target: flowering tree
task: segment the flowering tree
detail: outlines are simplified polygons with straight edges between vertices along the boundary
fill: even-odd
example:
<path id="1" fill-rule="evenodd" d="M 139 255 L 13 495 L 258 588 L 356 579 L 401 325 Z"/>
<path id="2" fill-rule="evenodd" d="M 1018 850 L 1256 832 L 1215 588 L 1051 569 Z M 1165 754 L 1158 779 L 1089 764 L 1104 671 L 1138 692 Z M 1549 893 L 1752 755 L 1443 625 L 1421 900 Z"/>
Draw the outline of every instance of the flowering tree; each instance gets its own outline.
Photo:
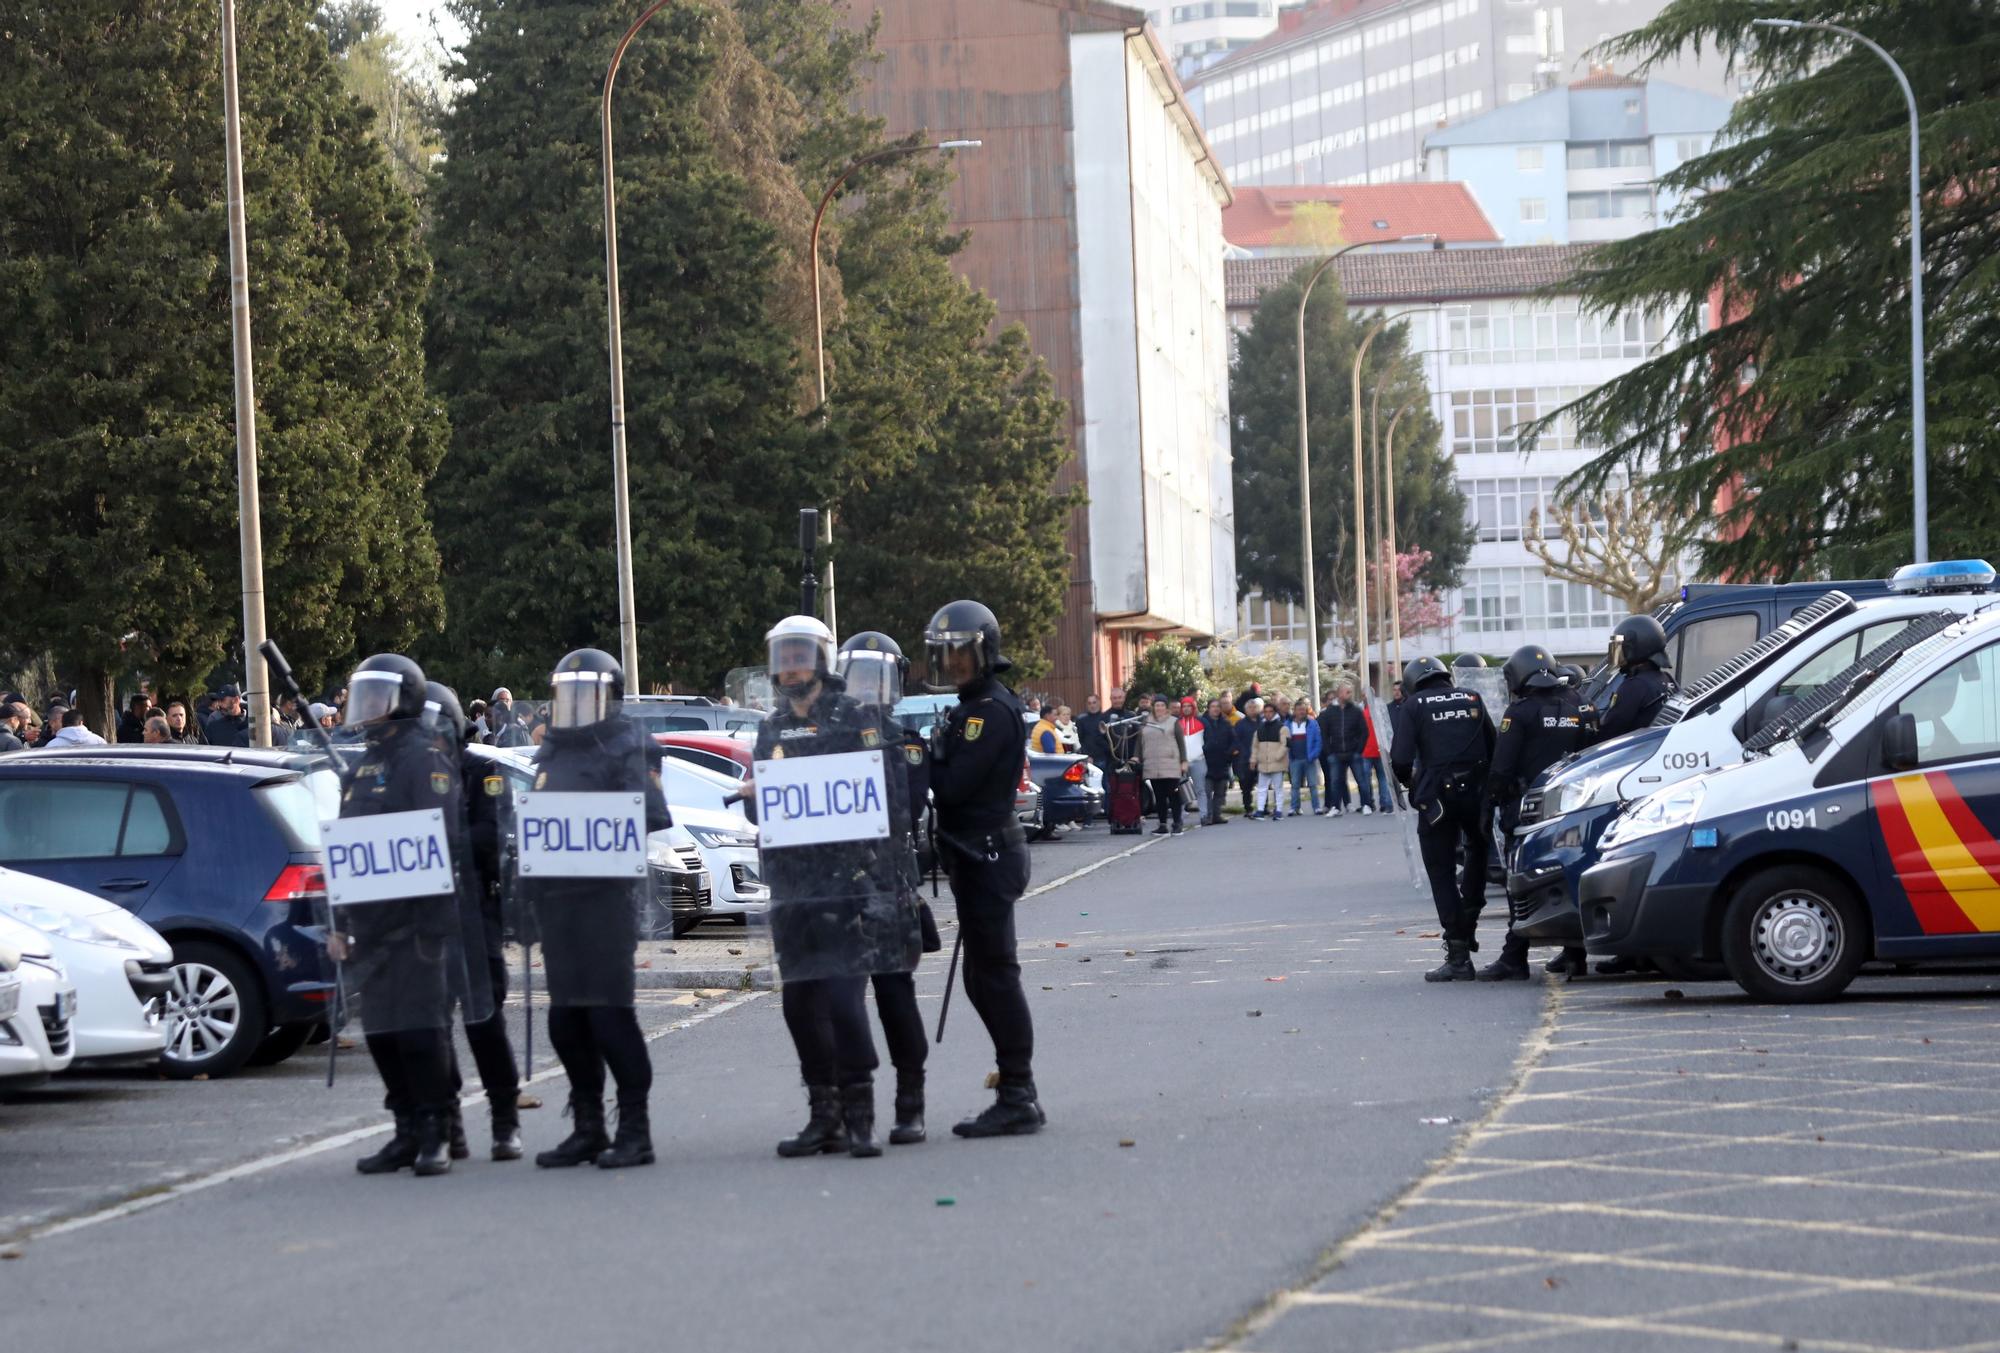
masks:
<path id="1" fill-rule="evenodd" d="M 1523 534 L 1524 543 L 1551 578 L 1595 587 L 1622 604 L 1633 615 L 1643 614 L 1675 595 L 1678 564 L 1697 534 L 1700 524 L 1679 514 L 1667 500 L 1634 488 L 1604 489 L 1593 504 L 1568 497 L 1556 503 L 1547 521 L 1556 528 L 1556 541 L 1546 538 L 1541 510 L 1531 511 Z"/>

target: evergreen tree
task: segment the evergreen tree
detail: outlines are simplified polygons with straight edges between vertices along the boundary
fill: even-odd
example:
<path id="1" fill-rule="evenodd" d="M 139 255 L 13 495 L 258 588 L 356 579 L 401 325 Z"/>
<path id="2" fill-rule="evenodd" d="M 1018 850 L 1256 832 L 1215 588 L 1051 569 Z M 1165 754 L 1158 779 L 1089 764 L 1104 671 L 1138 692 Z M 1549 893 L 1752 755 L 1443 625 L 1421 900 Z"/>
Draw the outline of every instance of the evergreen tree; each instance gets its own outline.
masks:
<path id="1" fill-rule="evenodd" d="M 1296 314 L 1307 261 L 1292 281 L 1263 295 L 1250 328 L 1241 336 L 1231 376 L 1235 508 L 1239 586 L 1280 600 L 1302 601 Z M 1440 449 L 1441 437 L 1420 365 L 1407 351 L 1404 325 L 1387 327 L 1371 344 L 1362 372 L 1365 471 L 1372 501 L 1374 477 L 1369 415 L 1379 385 L 1383 433 L 1395 409 L 1412 406 L 1395 431 L 1394 466 L 1398 548 L 1423 550 L 1431 555 L 1414 580 L 1423 587 L 1455 587 L 1474 538 L 1451 465 Z M 1307 307 L 1307 377 L 1316 601 L 1350 614 L 1354 592 L 1352 374 L 1355 351 L 1373 317 L 1351 318 L 1333 275 L 1322 276 Z"/>
<path id="2" fill-rule="evenodd" d="M 748 51 L 731 8 L 688 4 L 663 10 L 626 52 L 614 100 L 630 481 L 642 682 L 712 687 L 729 667 L 759 658 L 763 631 L 795 605 L 797 506 L 825 500 L 828 456 L 801 423 L 802 344 L 810 344 L 810 294 L 801 296 L 809 207 L 779 152 L 791 97 Z M 469 682 L 538 687 L 559 655 L 581 645 L 617 649 L 598 109 L 606 64 L 629 18 L 583 0 L 463 0 L 454 11 L 469 35 L 450 76 L 468 84 L 445 119 L 446 156 L 435 193 L 439 274 L 430 327 L 436 388 L 453 416 L 453 446 L 434 488 L 451 623 L 435 662 Z"/>
<path id="3" fill-rule="evenodd" d="M 1609 449 L 1575 479 L 1587 491 L 1617 476 L 1639 478 L 1680 517 L 1720 516 L 1717 536 L 1702 548 L 1710 573 L 1776 577 L 1881 575 L 1912 556 L 1912 475 L 1909 360 L 1908 151 L 1907 108 L 1886 64 L 1838 34 L 1753 27 L 1754 18 L 1783 17 L 1838 23 L 1862 32 L 1895 55 L 1913 85 L 1922 132 L 1931 545 L 1933 557 L 1989 554 L 2000 497 L 2000 233 L 2000 8 L 1958 0 L 1678 0 L 1650 24 L 1608 45 L 1607 54 L 1649 65 L 1693 47 L 1761 78 L 1737 104 L 1714 150 L 1663 176 L 1661 185 L 1688 195 L 1681 218 L 1656 231 L 1597 249 L 1580 280 L 1586 299 L 1601 311 L 1663 313 L 1683 340 L 1578 403 L 1579 425 Z"/>
<path id="4" fill-rule="evenodd" d="M 240 652 L 240 587 L 222 101 L 216 9 L 200 0 L 68 0 L 14 11 L 0 40 L 0 122 L 8 131 L 0 185 L 0 448 L 9 472 L 8 510 L 0 519 L 11 644 L 54 652 L 76 676 L 94 726 L 108 732 L 111 682 L 137 666 L 164 689 L 185 689 Z M 268 625 L 308 681 L 362 650 L 398 646 L 439 621 L 441 598 L 422 490 L 442 448 L 442 421 L 423 389 L 420 306 L 428 275 L 409 200 L 397 189 L 302 0 L 272 0 L 240 12 L 238 34 Z"/>

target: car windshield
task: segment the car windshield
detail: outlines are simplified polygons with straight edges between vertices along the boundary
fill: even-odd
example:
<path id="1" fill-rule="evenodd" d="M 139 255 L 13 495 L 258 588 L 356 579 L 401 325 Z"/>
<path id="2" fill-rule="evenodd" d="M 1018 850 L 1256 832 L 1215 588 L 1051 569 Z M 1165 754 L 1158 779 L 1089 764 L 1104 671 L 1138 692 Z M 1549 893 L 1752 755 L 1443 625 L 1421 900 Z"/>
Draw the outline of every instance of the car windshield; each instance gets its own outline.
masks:
<path id="1" fill-rule="evenodd" d="M 1957 627 L 1964 618 L 1952 612 L 1936 612 L 1917 617 L 1911 623 L 1825 682 L 1810 695 L 1793 703 L 1744 742 L 1745 754 L 1765 754 L 1784 742 L 1800 739 L 1836 719 L 1884 674 L 1899 666 L 1906 670 L 1924 665 L 1940 650 L 1957 641 Z"/>

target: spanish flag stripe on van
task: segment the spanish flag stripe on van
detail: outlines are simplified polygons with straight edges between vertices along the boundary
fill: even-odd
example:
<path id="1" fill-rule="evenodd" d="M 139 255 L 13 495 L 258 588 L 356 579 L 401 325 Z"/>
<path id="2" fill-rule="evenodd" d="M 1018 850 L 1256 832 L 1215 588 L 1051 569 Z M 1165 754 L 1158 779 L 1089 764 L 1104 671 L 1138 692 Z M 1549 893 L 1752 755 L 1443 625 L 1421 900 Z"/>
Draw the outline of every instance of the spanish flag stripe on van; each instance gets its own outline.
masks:
<path id="1" fill-rule="evenodd" d="M 1902 880 L 1923 931 L 1933 935 L 2000 931 L 2000 846 L 1964 803 L 1946 773 L 1934 772 L 1878 781 L 1872 786 L 1878 820 L 1895 870 Z"/>

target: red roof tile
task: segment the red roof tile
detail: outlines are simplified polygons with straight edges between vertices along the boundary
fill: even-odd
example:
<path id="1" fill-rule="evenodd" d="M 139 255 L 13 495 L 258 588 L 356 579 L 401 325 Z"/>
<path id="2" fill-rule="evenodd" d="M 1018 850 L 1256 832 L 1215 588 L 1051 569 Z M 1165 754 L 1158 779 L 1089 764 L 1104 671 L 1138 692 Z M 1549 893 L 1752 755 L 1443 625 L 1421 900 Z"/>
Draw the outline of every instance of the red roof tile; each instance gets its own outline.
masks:
<path id="1" fill-rule="evenodd" d="M 1298 240 L 1291 235 L 1295 208 L 1304 203 L 1326 203 L 1339 210 L 1339 243 L 1353 243 L 1365 239 L 1396 239 L 1406 235 L 1434 233 L 1449 244 L 1500 242 L 1500 237 L 1466 186 L 1458 182 L 1406 182 L 1375 185 L 1330 185 L 1236 188 L 1235 203 L 1223 212 L 1223 231 L 1228 243 L 1250 250 L 1295 244 L 1331 246 L 1335 241 L 1320 239 Z"/>
<path id="2" fill-rule="evenodd" d="M 1351 304 L 1436 303 L 1461 300 L 1526 296 L 1569 279 L 1586 260 L 1594 246 L 1573 244 L 1464 249 L 1359 252 L 1337 260 L 1332 269 Z M 1233 309 L 1256 305 L 1263 294 L 1290 281 L 1311 259 L 1260 258 L 1225 262 L 1226 305 Z"/>

